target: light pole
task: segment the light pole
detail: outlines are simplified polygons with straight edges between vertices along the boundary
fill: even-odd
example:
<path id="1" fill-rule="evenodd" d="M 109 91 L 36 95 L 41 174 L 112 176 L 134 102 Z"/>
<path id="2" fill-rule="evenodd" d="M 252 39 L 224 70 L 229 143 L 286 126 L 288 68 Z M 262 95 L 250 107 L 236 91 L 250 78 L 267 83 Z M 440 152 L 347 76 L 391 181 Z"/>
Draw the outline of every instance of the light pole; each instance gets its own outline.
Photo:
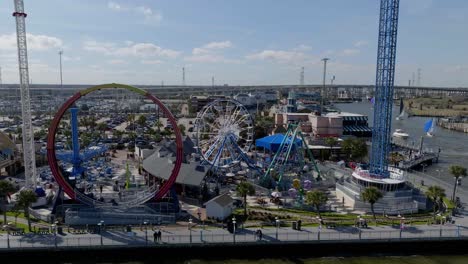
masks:
<path id="1" fill-rule="evenodd" d="M 232 218 L 233 230 L 233 243 L 237 242 L 236 241 L 235 239 L 236 235 L 236 218 L 234 217 Z"/>
<path id="2" fill-rule="evenodd" d="M 358 222 L 359 236 L 359 240 L 361 240 L 361 225 L 363 218 L 362 219 L 361 215 L 357 216 L 358 218 Z"/>
<path id="3" fill-rule="evenodd" d="M 322 219 L 318 216 L 316 217 L 319 224 L 317 237 L 318 239 L 319 242 L 320 240 L 320 235 L 322 227 Z"/>
<path id="4" fill-rule="evenodd" d="M 323 86 L 321 94 L 321 114 L 323 113 L 324 97 L 326 81 L 326 70 L 327 60 L 328 62 L 329 58 L 323 58 L 322 61 L 324 62 L 323 79 Z"/>
<path id="5" fill-rule="evenodd" d="M 148 244 L 148 238 L 147 227 L 148 223 L 149 222 L 145 221 L 143 223 L 145 227 L 145 241 L 147 247 Z"/>
<path id="6" fill-rule="evenodd" d="M 58 54 L 59 54 L 60 60 L 60 83 L 61 87 L 63 86 L 62 71 L 62 56 L 63 52 L 61 49 Z"/>
<path id="7" fill-rule="evenodd" d="M 189 232 L 190 235 L 189 238 L 190 239 L 190 243 L 192 243 L 192 231 L 191 227 L 192 223 L 192 219 L 190 216 L 189 221 L 189 226 L 188 226 L 190 234 Z"/>
<path id="8" fill-rule="evenodd" d="M 5 229 L 7 233 L 7 248 L 10 248 L 10 244 L 9 233 L 9 226 L 7 225 L 3 225 L 3 229 Z"/>
<path id="9" fill-rule="evenodd" d="M 280 221 L 277 216 L 276 218 L 275 216 L 276 231 L 276 240 L 278 240 L 278 236 L 279 226 Z"/>
<path id="10" fill-rule="evenodd" d="M 100 243 L 102 247 L 103 246 L 103 242 L 102 229 L 104 221 L 102 219 L 97 225 L 99 226 L 100 239 Z"/>
<path id="11" fill-rule="evenodd" d="M 54 235 L 54 244 L 57 249 L 57 226 L 55 223 L 51 225 L 51 228 Z"/>

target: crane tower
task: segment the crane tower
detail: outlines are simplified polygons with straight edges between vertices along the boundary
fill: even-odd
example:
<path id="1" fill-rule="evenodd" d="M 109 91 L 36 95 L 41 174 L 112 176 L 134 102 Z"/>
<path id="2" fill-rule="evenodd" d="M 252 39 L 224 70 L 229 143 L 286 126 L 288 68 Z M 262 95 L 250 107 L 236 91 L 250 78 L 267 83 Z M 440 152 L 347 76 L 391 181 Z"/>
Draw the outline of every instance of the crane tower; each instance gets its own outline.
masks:
<path id="1" fill-rule="evenodd" d="M 23 0 L 14 0 L 15 11 L 13 14 L 16 20 L 17 39 L 19 67 L 20 83 L 21 103 L 23 127 L 22 128 L 23 152 L 25 172 L 25 183 L 27 187 L 35 187 L 36 183 L 36 175 L 35 152 L 33 133 L 31 118 L 30 94 L 29 89 L 29 73 L 28 68 L 27 47 L 26 34 L 25 19 L 27 15 L 24 11 L 24 7 Z"/>
<path id="2" fill-rule="evenodd" d="M 397 39 L 398 14 L 399 8 L 399 0 L 381 0 L 380 7 L 379 32 L 378 41 L 377 63 L 375 93 L 374 119 L 372 139 L 372 150 L 370 162 L 370 172 L 385 177 L 389 177 L 388 164 L 388 157 L 390 149 L 390 144 L 393 98 L 396 49 Z"/>

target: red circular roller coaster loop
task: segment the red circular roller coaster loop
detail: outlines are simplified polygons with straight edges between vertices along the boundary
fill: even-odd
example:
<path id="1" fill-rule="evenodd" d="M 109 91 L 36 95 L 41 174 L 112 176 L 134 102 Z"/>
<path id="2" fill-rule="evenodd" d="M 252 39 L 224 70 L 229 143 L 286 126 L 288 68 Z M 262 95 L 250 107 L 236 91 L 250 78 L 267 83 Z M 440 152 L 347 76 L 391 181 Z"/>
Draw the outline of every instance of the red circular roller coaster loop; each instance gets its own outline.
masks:
<path id="1" fill-rule="evenodd" d="M 151 100 L 162 110 L 168 121 L 172 125 L 176 139 L 176 159 L 174 167 L 168 180 L 164 182 L 160 189 L 156 193 L 154 199 L 158 200 L 163 197 L 170 189 L 173 184 L 174 184 L 180 170 L 183 156 L 183 148 L 182 137 L 176 121 L 172 114 L 159 99 L 144 90 L 132 86 L 120 84 L 113 83 L 109 84 L 105 84 L 91 87 L 77 93 L 67 100 L 61 107 L 56 114 L 49 129 L 47 144 L 47 151 L 48 163 L 52 173 L 56 181 L 63 189 L 66 194 L 72 199 L 76 199 L 76 193 L 73 187 L 70 185 L 62 174 L 57 163 L 55 145 L 55 141 L 57 129 L 62 118 L 66 111 L 79 99 L 87 94 L 98 90 L 112 88 L 122 88 L 139 94 Z"/>

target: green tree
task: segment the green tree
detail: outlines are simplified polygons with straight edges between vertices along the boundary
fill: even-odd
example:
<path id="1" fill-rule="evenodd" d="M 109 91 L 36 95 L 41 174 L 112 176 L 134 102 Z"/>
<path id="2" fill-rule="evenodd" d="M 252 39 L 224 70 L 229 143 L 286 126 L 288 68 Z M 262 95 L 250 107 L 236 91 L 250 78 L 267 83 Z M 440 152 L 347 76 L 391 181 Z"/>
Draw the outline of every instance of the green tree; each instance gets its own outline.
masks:
<path id="1" fill-rule="evenodd" d="M 381 191 L 378 188 L 374 187 L 367 187 L 369 188 L 365 188 L 363 192 L 361 193 L 361 197 L 363 201 L 368 202 L 371 206 L 371 211 L 373 215 L 374 221 L 376 221 L 376 218 L 374 210 L 374 205 L 377 201 L 383 197 L 383 195 Z"/>
<path id="2" fill-rule="evenodd" d="M 445 191 L 444 189 L 439 186 L 434 185 L 429 187 L 425 194 L 432 202 L 433 200 L 433 216 L 434 220 L 436 216 L 436 207 L 445 196 L 446 196 Z"/>
<path id="3" fill-rule="evenodd" d="M 391 152 L 389 156 L 389 162 L 395 166 L 396 168 L 400 162 L 404 160 L 404 156 L 401 154 L 397 152 Z"/>
<path id="4" fill-rule="evenodd" d="M 315 207 L 320 219 L 321 219 L 320 207 L 325 204 L 328 200 L 328 199 L 327 195 L 323 192 L 319 190 L 313 190 L 315 191 L 310 191 L 306 193 L 306 203 L 314 206 Z"/>
<path id="5" fill-rule="evenodd" d="M 157 128 L 158 132 L 162 131 L 161 130 L 161 126 L 162 128 L 163 126 L 162 122 L 158 119 L 157 121 L 156 119 L 155 125 Z"/>
<path id="6" fill-rule="evenodd" d="M 2 201 L 2 209 L 4 216 L 4 224 L 8 223 L 7 222 L 7 218 L 6 214 L 7 210 L 6 208 L 7 200 L 7 196 L 11 193 L 15 192 L 17 190 L 16 189 L 13 184 L 8 181 L 2 180 L 0 182 L 0 198 Z"/>
<path id="7" fill-rule="evenodd" d="M 455 180 L 453 192 L 452 199 L 452 201 L 455 201 L 455 197 L 457 185 L 460 178 L 462 177 L 466 177 L 467 175 L 467 169 L 464 167 L 457 165 L 451 165 L 449 169 L 450 173 L 454 176 Z"/>
<path id="8" fill-rule="evenodd" d="M 180 132 L 184 137 L 185 135 L 186 128 L 183 124 L 179 124 L 178 127 L 180 131 Z"/>
<path id="9" fill-rule="evenodd" d="M 330 160 L 332 156 L 332 149 L 338 142 L 337 138 L 333 137 L 329 137 L 325 139 L 325 143 L 329 146 L 330 146 Z"/>
<path id="10" fill-rule="evenodd" d="M 106 123 L 101 123 L 97 124 L 97 130 L 102 131 L 102 132 L 106 131 L 108 127 Z"/>
<path id="11" fill-rule="evenodd" d="M 144 127 L 145 125 L 146 127 L 146 123 L 147 119 L 146 116 L 142 115 L 140 115 L 137 121 L 137 122 L 139 125 Z"/>
<path id="12" fill-rule="evenodd" d="M 26 216 L 28 223 L 28 228 L 30 232 L 31 230 L 31 224 L 29 212 L 29 208 L 31 204 L 36 202 L 37 201 L 37 197 L 35 193 L 32 190 L 28 189 L 24 189 L 19 193 L 17 203 L 19 207 L 23 208 L 25 216 Z"/>
<path id="13" fill-rule="evenodd" d="M 255 195 L 255 189 L 253 185 L 248 182 L 244 181 L 242 181 L 237 187 L 236 189 L 239 196 L 243 197 L 244 201 L 244 216 L 247 216 L 247 195 Z"/>
<path id="14" fill-rule="evenodd" d="M 342 151 L 347 155 L 348 159 L 362 161 L 362 159 L 366 156 L 367 156 L 368 151 L 367 146 L 365 141 L 361 139 L 348 138 L 343 141 L 342 146 Z"/>

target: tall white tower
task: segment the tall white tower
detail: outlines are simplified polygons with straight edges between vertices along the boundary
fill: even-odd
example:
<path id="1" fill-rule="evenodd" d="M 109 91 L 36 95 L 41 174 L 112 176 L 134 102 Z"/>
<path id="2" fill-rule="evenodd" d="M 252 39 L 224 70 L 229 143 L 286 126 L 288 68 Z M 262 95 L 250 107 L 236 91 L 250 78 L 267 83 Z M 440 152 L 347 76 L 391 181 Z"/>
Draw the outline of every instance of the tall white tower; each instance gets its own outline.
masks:
<path id="1" fill-rule="evenodd" d="M 300 79 L 300 85 L 303 86 L 304 84 L 304 67 L 301 68 Z"/>
<path id="2" fill-rule="evenodd" d="M 29 88 L 29 73 L 28 68 L 27 47 L 25 23 L 26 13 L 24 13 L 24 7 L 23 0 L 14 0 L 15 10 L 13 14 L 16 20 L 17 39 L 18 53 L 19 67 L 20 83 L 21 103 L 23 127 L 22 126 L 23 149 L 25 173 L 25 182 L 26 186 L 35 188 L 36 182 L 35 150 L 31 117 L 30 95 Z"/>

